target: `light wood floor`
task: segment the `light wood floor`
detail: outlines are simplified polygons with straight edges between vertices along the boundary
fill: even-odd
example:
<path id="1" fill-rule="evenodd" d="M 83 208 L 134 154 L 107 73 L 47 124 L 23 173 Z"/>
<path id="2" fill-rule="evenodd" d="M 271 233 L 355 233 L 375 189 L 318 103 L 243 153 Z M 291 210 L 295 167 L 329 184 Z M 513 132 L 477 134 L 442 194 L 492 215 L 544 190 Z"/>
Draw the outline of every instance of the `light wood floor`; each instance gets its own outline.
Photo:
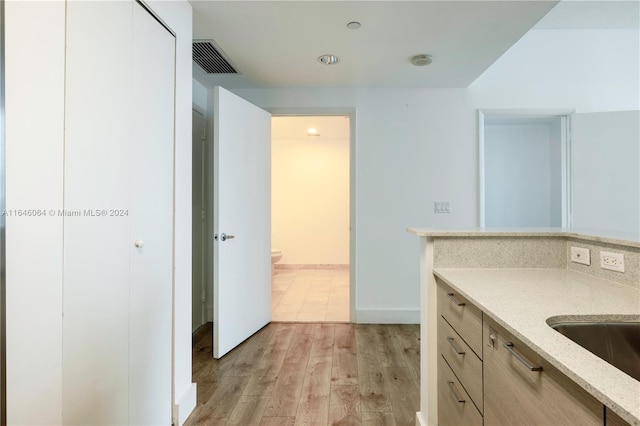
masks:
<path id="1" fill-rule="evenodd" d="M 193 378 L 198 388 L 198 405 L 187 421 L 187 425 L 362 425 L 367 426 L 384 425 L 415 426 L 415 414 L 419 409 L 419 325 L 367 325 L 316 323 L 271 323 L 220 360 L 211 357 L 211 325 L 203 327 L 194 337 L 193 364 Z"/>

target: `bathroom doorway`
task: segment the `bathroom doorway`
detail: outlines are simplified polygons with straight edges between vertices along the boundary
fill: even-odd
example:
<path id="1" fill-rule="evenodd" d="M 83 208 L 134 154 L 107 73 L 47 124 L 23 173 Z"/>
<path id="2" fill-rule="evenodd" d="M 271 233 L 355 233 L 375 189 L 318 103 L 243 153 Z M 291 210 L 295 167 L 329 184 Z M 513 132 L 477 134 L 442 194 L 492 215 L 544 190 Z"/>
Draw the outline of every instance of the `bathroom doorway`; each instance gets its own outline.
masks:
<path id="1" fill-rule="evenodd" d="M 272 321 L 321 322 L 347 322 L 351 321 L 350 284 L 351 231 L 350 227 L 351 183 L 351 119 L 349 115 L 306 116 L 276 116 L 272 117 L 271 153 L 272 169 L 271 173 L 272 227 Z"/>

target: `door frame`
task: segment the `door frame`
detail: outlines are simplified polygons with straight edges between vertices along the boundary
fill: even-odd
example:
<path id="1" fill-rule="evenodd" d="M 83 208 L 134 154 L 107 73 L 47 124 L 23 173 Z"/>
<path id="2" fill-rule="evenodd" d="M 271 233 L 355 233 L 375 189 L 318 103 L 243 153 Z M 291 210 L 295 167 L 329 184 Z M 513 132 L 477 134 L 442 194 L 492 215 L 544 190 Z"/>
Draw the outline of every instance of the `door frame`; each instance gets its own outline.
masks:
<path id="1" fill-rule="evenodd" d="M 272 117 L 292 117 L 315 116 L 348 116 L 350 121 L 349 125 L 350 129 L 349 142 L 349 308 L 350 312 L 349 323 L 357 323 L 356 312 L 356 243 L 356 178 L 355 174 L 356 166 L 356 129 L 357 109 L 353 107 L 303 107 L 299 108 L 293 107 L 291 108 L 264 108 L 267 112 L 271 113 Z"/>
<path id="2" fill-rule="evenodd" d="M 5 425 L 7 421 L 6 406 L 6 243 L 5 216 L 0 214 L 0 425 Z M 6 182 L 5 155 L 6 151 L 5 132 L 5 26 L 5 3 L 0 1 L 0 211 L 4 211 L 6 207 Z"/>
<path id="3" fill-rule="evenodd" d="M 478 226 L 485 229 L 485 160 L 484 156 L 485 140 L 485 119 L 492 117 L 559 117 L 561 121 L 561 166 L 562 228 L 570 228 L 572 224 L 572 187 L 571 164 L 571 138 L 572 118 L 575 113 L 575 109 L 478 109 L 477 133 L 478 143 L 477 153 L 478 159 Z"/>

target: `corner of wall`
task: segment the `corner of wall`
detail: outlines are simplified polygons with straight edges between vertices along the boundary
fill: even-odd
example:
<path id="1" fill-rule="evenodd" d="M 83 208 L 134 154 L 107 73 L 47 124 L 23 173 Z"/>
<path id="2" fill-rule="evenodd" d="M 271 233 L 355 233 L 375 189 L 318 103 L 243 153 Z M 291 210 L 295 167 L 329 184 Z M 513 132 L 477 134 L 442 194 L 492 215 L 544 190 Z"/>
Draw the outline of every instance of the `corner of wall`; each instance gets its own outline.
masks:
<path id="1" fill-rule="evenodd" d="M 197 401 L 197 385 L 194 383 L 192 383 L 185 393 L 177 400 L 174 406 L 174 413 L 173 417 L 175 422 L 176 420 L 178 426 L 182 426 L 186 421 L 195 408 Z"/>

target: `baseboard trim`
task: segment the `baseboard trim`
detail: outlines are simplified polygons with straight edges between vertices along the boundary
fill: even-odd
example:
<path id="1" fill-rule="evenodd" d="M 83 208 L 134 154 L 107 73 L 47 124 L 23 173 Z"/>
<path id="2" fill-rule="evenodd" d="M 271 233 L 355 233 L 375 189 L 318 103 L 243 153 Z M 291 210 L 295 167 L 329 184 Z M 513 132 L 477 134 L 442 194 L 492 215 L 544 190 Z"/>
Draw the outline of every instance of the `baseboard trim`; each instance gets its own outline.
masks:
<path id="1" fill-rule="evenodd" d="M 315 269 L 338 270 L 349 270 L 349 264 L 288 264 L 274 263 L 274 269 Z"/>
<path id="2" fill-rule="evenodd" d="M 189 416 L 193 411 L 196 407 L 197 401 L 197 383 L 192 383 L 190 387 L 184 393 L 176 403 L 174 409 L 175 417 L 179 423 L 175 426 L 182 426 L 186 421 Z"/>
<path id="3" fill-rule="evenodd" d="M 426 426 L 428 425 L 426 421 L 424 419 L 421 412 L 416 412 L 416 426 Z"/>
<path id="4" fill-rule="evenodd" d="M 414 310 L 356 310 L 356 323 L 367 324 L 420 324 L 420 309 Z"/>

